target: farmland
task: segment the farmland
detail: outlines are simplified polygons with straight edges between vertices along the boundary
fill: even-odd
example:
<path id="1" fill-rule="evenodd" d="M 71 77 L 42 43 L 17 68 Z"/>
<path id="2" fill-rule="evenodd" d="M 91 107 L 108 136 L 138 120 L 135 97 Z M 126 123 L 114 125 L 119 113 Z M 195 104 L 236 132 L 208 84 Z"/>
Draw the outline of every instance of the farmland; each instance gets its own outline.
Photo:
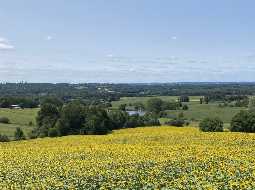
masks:
<path id="1" fill-rule="evenodd" d="M 10 124 L 4 124 L 0 123 L 0 134 L 4 134 L 11 138 L 13 137 L 14 132 L 17 127 L 19 127 L 23 130 L 26 135 L 32 130 L 36 123 L 35 119 L 38 111 L 38 109 L 2 109 L 4 108 L 0 109 L 0 116 L 9 118 L 10 122 Z M 29 125 L 30 121 L 32 123 Z"/>
<path id="2" fill-rule="evenodd" d="M 255 155 L 254 150 L 255 134 L 223 132 L 225 133 L 205 133 L 199 132 L 197 128 L 189 127 L 180 128 L 170 127 L 152 127 L 148 128 L 125 129 L 117 131 L 105 136 L 72 136 L 56 138 L 50 138 L 8 143 L 1 143 L 0 148 L 0 171 L 1 175 L 0 182 L 0 188 L 15 189 L 93 189 L 111 189 L 115 188 L 126 189 L 154 189 L 158 188 L 187 189 L 255 189 Z"/>
<path id="3" fill-rule="evenodd" d="M 225 123 L 230 123 L 232 117 L 241 110 L 245 110 L 247 108 L 239 107 L 219 107 L 219 103 L 222 103 L 220 102 L 209 102 L 209 104 L 200 104 L 199 102 L 200 96 L 190 96 L 190 102 L 183 104 L 187 104 L 189 106 L 189 110 L 171 110 L 167 111 L 171 118 L 172 117 L 176 117 L 179 113 L 183 112 L 184 113 L 184 117 L 190 120 L 196 121 L 200 121 L 205 118 L 208 117 L 218 117 Z M 128 105 L 133 103 L 140 102 L 144 104 L 152 97 L 123 97 L 118 101 L 112 102 L 112 106 L 116 108 L 117 107 L 122 104 L 126 104 Z M 155 96 L 153 97 L 159 98 L 165 101 L 177 101 L 178 97 L 179 96 Z M 167 118 L 162 118 L 161 121 L 167 121 Z"/>

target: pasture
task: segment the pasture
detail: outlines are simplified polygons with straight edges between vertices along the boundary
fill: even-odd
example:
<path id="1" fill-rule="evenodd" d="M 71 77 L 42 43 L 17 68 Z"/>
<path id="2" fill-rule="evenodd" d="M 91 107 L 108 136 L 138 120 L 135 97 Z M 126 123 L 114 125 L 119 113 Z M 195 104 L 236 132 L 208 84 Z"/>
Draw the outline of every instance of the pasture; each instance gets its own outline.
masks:
<path id="1" fill-rule="evenodd" d="M 247 108 L 235 107 L 220 107 L 219 108 L 218 103 L 200 104 L 197 102 L 188 102 L 190 103 L 186 103 L 189 107 L 189 109 L 187 110 L 169 110 L 168 112 L 170 116 L 175 117 L 181 112 L 185 113 L 184 114 L 184 117 L 190 120 L 195 121 L 200 121 L 205 118 L 208 117 L 218 117 L 225 123 L 230 123 L 233 116 L 239 112 L 240 110 L 244 110 Z"/>
<path id="2" fill-rule="evenodd" d="M 1 124 L 0 122 L 0 134 L 4 134 L 12 138 L 15 130 L 18 126 L 19 127 L 23 130 L 26 135 L 32 130 L 36 123 L 35 118 L 36 120 L 37 111 L 38 113 L 39 109 L 5 109 L 1 108 L 0 111 L 0 117 L 5 117 L 9 118 L 10 122 L 10 124 Z M 32 122 L 32 126 L 29 125 L 30 122 Z"/>
<path id="3" fill-rule="evenodd" d="M 178 97 L 179 96 L 153 96 L 149 97 L 123 97 L 119 99 L 121 100 L 117 101 L 113 101 L 112 104 L 113 107 L 117 107 L 122 104 L 127 104 L 127 105 L 131 103 L 140 102 L 145 104 L 149 99 L 154 98 L 159 98 L 165 101 L 177 101 Z M 200 96 L 190 96 L 190 101 L 193 102 L 199 102 Z"/>
<path id="4" fill-rule="evenodd" d="M 49 138 L 7 143 L 0 143 L 0 174 L 1 172 L 0 185 L 0 189 L 113 189 L 117 188 L 122 189 L 255 189 L 255 154 L 254 150 L 255 142 L 255 134 L 222 132 L 224 133 L 203 133 L 192 127 L 177 128 L 173 127 L 149 127 L 145 128 L 127 129 L 116 131 L 111 134 L 104 136 L 70 136 L 58 138 Z"/>
<path id="5" fill-rule="evenodd" d="M 241 110 L 245 110 L 247 108 L 237 107 L 229 107 L 231 106 L 223 107 L 219 107 L 219 102 L 209 102 L 209 104 L 200 104 L 199 100 L 201 96 L 190 96 L 190 102 L 182 104 L 187 104 L 189 106 L 189 110 L 169 110 L 167 111 L 170 118 L 176 117 L 179 113 L 183 112 L 185 118 L 191 120 L 195 122 L 198 122 L 207 117 L 218 117 L 225 123 L 230 123 L 231 120 L 233 116 Z M 117 108 L 118 106 L 122 104 L 126 104 L 128 105 L 137 102 L 142 102 L 144 105 L 151 97 L 124 97 L 119 100 L 121 101 L 116 101 L 112 102 L 112 104 L 113 108 Z M 159 98 L 165 101 L 177 101 L 178 97 L 179 96 L 153 96 Z M 162 123 L 169 120 L 168 118 L 161 118 L 160 120 Z"/>

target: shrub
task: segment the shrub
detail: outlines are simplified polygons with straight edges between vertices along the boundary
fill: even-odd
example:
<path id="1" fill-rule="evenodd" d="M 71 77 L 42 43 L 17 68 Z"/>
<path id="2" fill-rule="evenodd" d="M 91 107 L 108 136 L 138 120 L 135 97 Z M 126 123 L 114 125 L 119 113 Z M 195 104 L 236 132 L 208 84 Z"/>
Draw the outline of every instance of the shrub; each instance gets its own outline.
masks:
<path id="1" fill-rule="evenodd" d="M 119 110 L 114 110 L 116 111 L 112 111 L 108 113 L 108 115 L 112 123 L 112 129 L 118 129 L 123 128 L 125 124 L 128 119 L 129 116 L 128 115 L 126 112 Z"/>
<path id="2" fill-rule="evenodd" d="M 223 122 L 218 118 L 205 118 L 204 120 L 199 123 L 199 129 L 204 132 L 222 132 L 223 130 Z"/>
<path id="3" fill-rule="evenodd" d="M 232 118 L 230 129 L 230 131 L 235 132 L 249 132 L 254 133 L 255 131 L 255 112 L 247 111 L 242 111 L 238 113 Z"/>
<path id="4" fill-rule="evenodd" d="M 59 131 L 55 128 L 50 128 L 48 131 L 48 136 L 51 137 L 55 137 L 59 136 Z"/>
<path id="5" fill-rule="evenodd" d="M 1 135 L 0 133 L 0 142 L 9 142 L 10 141 L 8 137 L 5 135 Z"/>
<path id="6" fill-rule="evenodd" d="M 182 109 L 184 110 L 188 110 L 189 109 L 188 105 L 184 104 L 186 105 L 183 105 Z"/>
<path id="7" fill-rule="evenodd" d="M 185 122 L 184 120 L 180 118 L 175 118 L 177 119 L 173 119 L 165 123 L 167 125 L 179 127 L 184 127 L 182 126 L 186 123 Z"/>
<path id="8" fill-rule="evenodd" d="M 143 117 L 142 115 L 143 122 L 145 126 L 159 126 L 161 125 L 159 120 L 156 114 L 148 113 L 146 113 Z"/>
<path id="9" fill-rule="evenodd" d="M 0 123 L 9 124 L 10 122 L 10 120 L 6 117 L 0 117 Z"/>
<path id="10" fill-rule="evenodd" d="M 19 140 L 25 140 L 26 139 L 24 133 L 21 128 L 18 127 L 18 129 L 17 127 L 14 135 L 14 139 L 18 141 Z"/>

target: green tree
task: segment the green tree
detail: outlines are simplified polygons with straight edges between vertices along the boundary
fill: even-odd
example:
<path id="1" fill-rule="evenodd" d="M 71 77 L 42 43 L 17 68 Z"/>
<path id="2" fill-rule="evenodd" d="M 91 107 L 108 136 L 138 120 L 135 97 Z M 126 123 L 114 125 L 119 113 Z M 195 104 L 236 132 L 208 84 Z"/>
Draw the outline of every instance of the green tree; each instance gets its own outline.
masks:
<path id="1" fill-rule="evenodd" d="M 128 119 L 128 114 L 126 112 L 118 110 L 114 111 L 109 112 L 109 114 L 108 115 L 112 123 L 113 129 L 118 129 L 123 128 L 125 124 Z"/>
<path id="2" fill-rule="evenodd" d="M 134 107 L 134 109 L 138 111 L 139 110 L 144 110 L 145 108 L 144 104 L 141 102 L 136 102 L 132 104 Z"/>
<path id="3" fill-rule="evenodd" d="M 254 133 L 255 131 L 255 112 L 253 111 L 241 111 L 235 115 L 232 119 L 231 122 L 230 131 L 235 132 L 245 132 Z"/>
<path id="4" fill-rule="evenodd" d="M 119 105 L 119 108 L 118 109 L 122 111 L 126 111 L 126 106 L 128 105 L 124 104 Z"/>
<path id="5" fill-rule="evenodd" d="M 199 125 L 199 129 L 204 132 L 222 132 L 223 130 L 223 122 L 218 118 L 206 118 L 200 122 Z"/>
<path id="6" fill-rule="evenodd" d="M 54 127 L 58 119 L 60 114 L 59 111 L 58 107 L 57 107 L 53 104 L 46 103 L 41 106 L 41 110 L 38 113 L 37 118 L 36 116 L 37 127 L 35 131 L 37 133 L 36 136 L 38 136 L 43 137 L 48 136 L 48 131 L 49 129 Z"/>
<path id="7" fill-rule="evenodd" d="M 56 106 L 57 108 L 61 108 L 63 105 L 62 99 L 61 101 L 59 98 L 58 98 L 54 96 L 52 96 L 44 98 L 41 102 L 41 105 L 48 104 L 50 104 Z"/>
<path id="8" fill-rule="evenodd" d="M 162 112 L 162 108 L 163 102 L 160 98 L 152 98 L 148 100 L 147 103 L 147 109 L 150 113 L 151 112 L 158 114 L 161 110 Z"/>
<path id="9" fill-rule="evenodd" d="M 180 102 L 189 102 L 190 101 L 189 96 L 188 96 L 182 95 L 184 96 L 180 96 L 179 99 Z"/>
<path id="10" fill-rule="evenodd" d="M 57 125 L 57 129 L 58 129 L 61 135 L 75 134 L 79 134 L 81 129 L 82 128 L 85 121 L 85 109 L 83 105 L 77 102 L 72 102 L 62 107 L 59 120 Z"/>
<path id="11" fill-rule="evenodd" d="M 142 117 L 144 125 L 145 126 L 158 126 L 162 125 L 160 123 L 157 115 L 152 113 L 147 113 Z"/>
<path id="12" fill-rule="evenodd" d="M 10 122 L 9 118 L 5 117 L 0 117 L 0 123 L 9 124 Z"/>
<path id="13" fill-rule="evenodd" d="M 8 137 L 8 136 L 0 134 L 0 142 L 9 142 L 10 140 Z"/>
<path id="14" fill-rule="evenodd" d="M 24 133 L 21 128 L 17 127 L 19 128 L 16 128 L 16 130 L 14 134 L 14 139 L 17 141 L 21 140 L 25 140 L 26 139 Z"/>
<path id="15" fill-rule="evenodd" d="M 188 105 L 184 104 L 186 105 L 183 105 L 182 109 L 184 110 L 188 110 L 189 109 Z"/>
<path id="16" fill-rule="evenodd" d="M 60 131 L 56 128 L 50 128 L 48 131 L 48 136 L 51 137 L 56 137 L 60 135 L 59 132 Z"/>
<path id="17" fill-rule="evenodd" d="M 253 98 L 250 98 L 248 106 L 248 109 L 251 111 L 255 111 L 255 97 L 251 97 Z"/>
<path id="18" fill-rule="evenodd" d="M 93 107 L 89 109 L 86 114 L 86 121 L 83 128 L 81 129 L 81 133 L 84 134 L 106 134 L 111 131 L 112 127 L 113 129 L 112 123 L 105 110 L 97 107 Z"/>

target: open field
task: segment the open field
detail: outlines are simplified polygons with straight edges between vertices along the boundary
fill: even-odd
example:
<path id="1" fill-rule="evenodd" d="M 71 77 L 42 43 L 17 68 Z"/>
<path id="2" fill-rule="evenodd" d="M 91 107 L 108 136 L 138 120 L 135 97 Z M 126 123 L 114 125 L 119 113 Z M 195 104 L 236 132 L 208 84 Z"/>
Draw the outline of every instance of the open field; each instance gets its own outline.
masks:
<path id="1" fill-rule="evenodd" d="M 33 127 L 34 126 L 26 126 L 14 124 L 0 124 L 0 134 L 2 134 L 6 135 L 10 138 L 12 139 L 14 137 L 14 133 L 17 127 L 20 127 L 22 129 L 26 136 L 27 136 L 30 131 L 32 131 Z"/>
<path id="2" fill-rule="evenodd" d="M 197 128 L 188 127 L 186 128 L 162 127 L 128 129 L 116 131 L 112 134 L 104 136 L 72 136 L 57 138 L 50 138 L 8 143 L 0 143 L 0 174 L 1 172 L 0 185 L 1 189 L 34 189 L 112 189 L 116 188 L 125 189 L 154 189 L 158 188 L 187 189 L 255 189 L 255 154 L 254 150 L 255 142 L 255 134 L 235 133 L 226 132 L 222 133 L 205 133 L 199 132 Z"/>
<path id="3" fill-rule="evenodd" d="M 182 112 L 184 113 L 184 117 L 191 120 L 200 121 L 205 118 L 208 117 L 218 117 L 225 123 L 230 123 L 231 120 L 233 116 L 239 112 L 240 110 L 244 110 L 247 108 L 233 107 L 219 107 L 217 103 L 201 104 L 194 102 L 190 102 L 186 104 L 189 106 L 189 110 L 174 110 L 168 111 L 169 114 L 173 116 L 173 117 L 178 115 L 178 113 Z"/>
<path id="4" fill-rule="evenodd" d="M 35 126 L 36 121 L 35 120 L 37 113 L 39 109 L 0 109 L 0 117 L 6 117 L 10 119 L 10 124 L 1 124 L 0 122 L 0 134 L 4 134 L 11 138 L 12 138 L 17 127 L 19 127 L 23 130 L 26 135 L 32 130 L 34 126 L 30 126 L 29 125 L 30 120 Z"/>
<path id="5" fill-rule="evenodd" d="M 30 121 L 34 123 L 35 125 L 35 120 L 37 113 L 40 110 L 38 109 L 7 109 L 1 108 L 0 111 L 0 117 L 8 117 L 10 119 L 10 123 L 14 124 L 23 125 L 28 125 L 28 124 Z"/>
<path id="6" fill-rule="evenodd" d="M 235 107 L 219 107 L 218 105 L 219 103 L 200 104 L 199 100 L 201 96 L 190 96 L 190 102 L 188 103 L 183 103 L 189 105 L 189 110 L 169 110 L 168 112 L 171 117 L 175 117 L 181 112 L 183 112 L 185 117 L 186 118 L 190 120 L 199 121 L 207 117 L 219 117 L 225 123 L 230 123 L 231 120 L 233 116 L 241 110 L 245 110 L 245 108 Z M 120 100 L 121 101 L 116 101 L 112 102 L 112 106 L 116 108 L 117 107 L 121 104 L 126 104 L 128 105 L 130 103 L 141 102 L 145 104 L 151 97 L 125 97 Z M 156 97 L 166 101 L 176 101 L 178 98 L 178 96 L 154 96 Z M 163 122 L 168 120 L 170 119 L 165 118 L 161 118 L 162 123 Z"/>
<path id="7" fill-rule="evenodd" d="M 117 101 L 113 101 L 112 104 L 113 107 L 117 107 L 122 104 L 126 104 L 138 102 L 146 103 L 149 99 L 154 98 L 159 98 L 165 101 L 177 101 L 179 96 L 153 96 L 151 97 L 124 97 L 119 99 L 121 100 Z M 190 101 L 193 102 L 199 102 L 200 98 L 200 96 L 190 96 Z"/>

